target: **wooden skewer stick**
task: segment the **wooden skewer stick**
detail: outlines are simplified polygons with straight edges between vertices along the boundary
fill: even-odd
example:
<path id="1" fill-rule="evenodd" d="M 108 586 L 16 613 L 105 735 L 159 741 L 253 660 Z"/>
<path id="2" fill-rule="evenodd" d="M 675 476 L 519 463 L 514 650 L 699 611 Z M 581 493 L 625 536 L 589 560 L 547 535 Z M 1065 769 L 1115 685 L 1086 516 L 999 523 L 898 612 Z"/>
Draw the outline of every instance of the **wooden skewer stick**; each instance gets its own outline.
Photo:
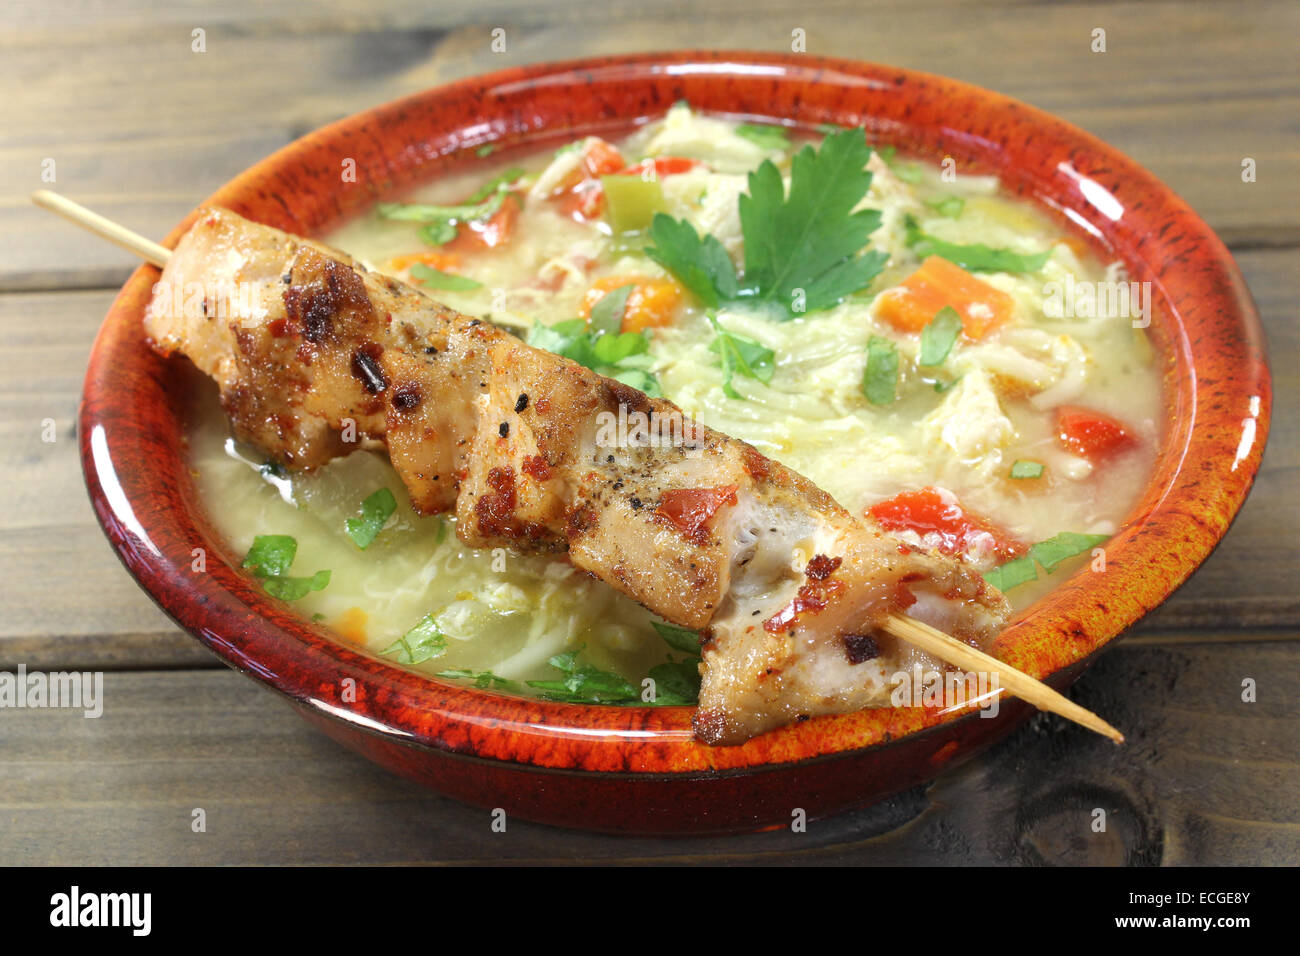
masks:
<path id="1" fill-rule="evenodd" d="M 52 211 L 160 268 L 164 267 L 170 259 L 171 251 L 80 205 L 50 190 L 38 190 L 32 194 L 31 199 L 37 205 Z"/>
<path id="2" fill-rule="evenodd" d="M 923 622 L 904 615 L 891 615 L 884 628 L 888 633 L 964 670 L 996 674 L 1002 688 L 1040 709 L 1055 713 L 1109 738 L 1118 744 L 1125 742 L 1122 733 L 1090 711 L 1078 705 L 1040 681 L 979 650 L 968 645 Z"/>
<path id="3" fill-rule="evenodd" d="M 1071 701 L 1042 682 L 920 621 L 905 615 L 890 615 L 884 629 L 892 635 L 948 663 L 966 670 L 997 674 L 1001 688 L 1039 708 L 1063 716 L 1120 744 L 1124 739 L 1120 732 L 1096 715 Z M 161 268 L 169 261 L 171 254 L 169 250 L 51 191 L 41 190 L 31 194 L 33 202 L 58 214 Z"/>

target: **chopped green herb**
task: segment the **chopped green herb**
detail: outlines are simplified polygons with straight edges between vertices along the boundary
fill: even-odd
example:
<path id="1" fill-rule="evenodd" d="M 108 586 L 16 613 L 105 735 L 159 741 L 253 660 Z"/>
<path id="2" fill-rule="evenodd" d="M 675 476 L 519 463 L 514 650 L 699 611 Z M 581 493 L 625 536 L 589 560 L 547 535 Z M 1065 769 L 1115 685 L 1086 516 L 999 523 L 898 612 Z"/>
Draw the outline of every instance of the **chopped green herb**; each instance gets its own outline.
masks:
<path id="1" fill-rule="evenodd" d="M 1026 555 L 1003 564 L 987 572 L 983 576 L 986 581 L 1000 591 L 1005 591 L 1020 585 L 1037 579 L 1037 571 L 1032 557 Z"/>
<path id="2" fill-rule="evenodd" d="M 437 677 L 456 680 L 471 680 L 477 689 L 486 689 L 490 687 L 497 689 L 513 690 L 518 687 L 514 681 L 499 677 L 489 670 L 476 672 L 468 669 L 453 669 L 435 673 Z"/>
<path id="3" fill-rule="evenodd" d="M 454 220 L 440 220 L 421 226 L 418 231 L 422 240 L 431 245 L 442 245 L 455 239 L 458 233 L 458 228 Z"/>
<path id="4" fill-rule="evenodd" d="M 702 239 L 690 223 L 659 213 L 653 217 L 649 235 L 652 244 L 645 249 L 645 254 L 672 273 L 705 305 L 711 308 L 716 307 L 723 301 L 735 299 L 738 294 L 738 281 L 733 263 L 719 240 L 708 234 Z"/>
<path id="5" fill-rule="evenodd" d="M 482 284 L 470 278 L 441 271 L 417 262 L 410 267 L 410 275 L 426 287 L 454 291 L 469 291 L 480 288 Z"/>
<path id="6" fill-rule="evenodd" d="M 652 667 L 648 675 L 655 683 L 655 694 L 652 703 L 657 706 L 692 705 L 698 702 L 701 679 L 699 671 L 700 658 L 696 657 L 688 660 L 666 662 Z"/>
<path id="7" fill-rule="evenodd" d="M 954 219 L 959 218 L 964 209 L 965 199 L 959 196 L 947 196 L 927 201 L 926 205 L 933 209 L 941 215 L 947 218 Z"/>
<path id="8" fill-rule="evenodd" d="M 1010 478 L 1015 479 L 1033 479 L 1040 478 L 1044 472 L 1044 465 L 1038 462 L 1027 460 L 1018 460 L 1012 463 L 1010 471 Z"/>
<path id="9" fill-rule="evenodd" d="M 961 381 L 962 376 L 958 376 L 957 378 L 950 381 L 946 381 L 938 380 L 934 382 L 933 388 L 935 392 L 941 394 L 945 393 Z"/>
<path id="10" fill-rule="evenodd" d="M 512 168 L 493 178 L 478 189 L 468 202 L 462 204 L 442 205 L 411 203 L 379 203 L 376 208 L 377 214 L 384 219 L 419 222 L 424 224 L 419 231 L 421 238 L 431 245 L 442 245 L 456 237 L 458 224 L 485 220 L 498 212 L 506 199 L 510 185 L 524 174 L 523 168 Z"/>
<path id="11" fill-rule="evenodd" d="M 806 312 L 828 309 L 870 284 L 889 257 L 875 250 L 863 251 L 869 236 L 881 223 L 879 210 L 853 210 L 869 191 L 872 175 L 866 168 L 871 153 L 861 127 L 828 135 L 818 149 L 808 144 L 793 157 L 788 195 L 779 169 L 768 159 L 749 175 L 747 192 L 738 201 L 744 239 L 745 266 L 743 287 L 722 244 L 713 236 L 700 237 L 691 224 L 660 214 L 652 222 L 648 255 L 671 272 L 708 307 L 737 299 L 758 300 L 771 306 L 777 319 L 786 320 Z"/>
<path id="12" fill-rule="evenodd" d="M 696 631 L 673 625 L 656 621 L 651 621 L 652 626 L 672 649 L 694 655 L 698 657 L 700 652 L 700 635 Z"/>
<path id="13" fill-rule="evenodd" d="M 1035 562 L 1051 575 L 1064 560 L 1087 552 L 1108 540 L 1109 535 L 1090 535 L 1071 532 L 1063 532 L 1053 537 L 1031 546 L 1029 554 L 1012 560 L 991 570 L 983 575 L 986 581 L 1003 591 L 1038 578 Z"/>
<path id="14" fill-rule="evenodd" d="M 295 559 L 297 547 L 296 539 L 287 535 L 260 535 L 255 537 L 254 541 L 242 563 L 242 567 L 252 569 L 258 577 L 274 577 L 286 573 Z"/>
<path id="15" fill-rule="evenodd" d="M 630 295 L 636 288 L 636 284 L 628 284 L 607 292 L 591 309 L 589 324 L 592 331 L 598 333 L 619 333 L 625 312 L 627 301 Z"/>
<path id="16" fill-rule="evenodd" d="M 1058 565 L 1068 559 L 1087 552 L 1109 540 L 1110 535 L 1092 535 L 1070 532 L 1062 532 L 1052 538 L 1034 545 L 1030 548 L 1030 554 L 1049 574 L 1053 573 Z"/>
<path id="17" fill-rule="evenodd" d="M 1051 249 L 1035 254 L 1023 254 L 1004 249 L 993 248 L 982 244 L 956 244 L 939 239 L 924 232 L 912 215 L 905 218 L 906 244 L 921 258 L 936 255 L 949 260 L 969 271 L 976 272 L 993 272 L 1026 273 L 1039 271 L 1051 255 Z"/>
<path id="18" fill-rule="evenodd" d="M 789 132 L 783 126 L 774 125 L 745 123 L 738 126 L 735 132 L 740 136 L 767 150 L 783 150 L 789 147 L 790 143 Z"/>
<path id="19" fill-rule="evenodd" d="M 397 662 L 405 664 L 418 664 L 440 656 L 447 650 L 447 639 L 438 626 L 432 613 L 423 618 L 404 635 L 382 652 L 386 655 L 394 655 Z"/>
<path id="20" fill-rule="evenodd" d="M 288 601 L 298 600 L 310 592 L 322 590 L 330 583 L 331 575 L 330 570 L 321 570 L 309 577 L 276 576 L 268 577 L 263 581 L 263 587 L 272 596 Z"/>
<path id="21" fill-rule="evenodd" d="M 922 366 L 937 366 L 944 362 L 956 341 L 962 329 L 962 321 L 960 315 L 951 307 L 946 306 L 938 312 L 922 331 L 918 364 Z"/>
<path id="22" fill-rule="evenodd" d="M 386 486 L 370 494 L 361 504 L 361 514 L 359 518 L 348 518 L 345 523 L 347 533 L 361 550 L 367 549 L 396 509 L 396 500 L 393 494 Z"/>
<path id="23" fill-rule="evenodd" d="M 288 601 L 297 600 L 310 592 L 324 589 L 329 584 L 331 572 L 327 570 L 318 571 L 310 577 L 291 577 L 286 574 L 295 559 L 297 547 L 296 539 L 286 535 L 266 535 L 255 537 L 254 542 L 242 563 L 242 567 L 252 569 L 254 574 L 263 580 L 263 588 L 272 596 Z"/>
<path id="24" fill-rule="evenodd" d="M 502 196 L 501 201 L 497 201 L 497 209 L 504 202 L 504 193 L 508 191 L 508 187 L 517 181 L 526 173 L 522 167 L 512 167 L 484 183 L 469 199 L 470 204 L 481 203 L 490 197 Z M 480 215 L 475 218 L 485 218 Z"/>
<path id="25" fill-rule="evenodd" d="M 869 402 L 876 405 L 886 405 L 895 401 L 898 367 L 898 354 L 895 344 L 888 339 L 878 336 L 871 336 L 868 345 L 868 358 L 863 381 L 862 389 Z"/>
<path id="26" fill-rule="evenodd" d="M 774 370 L 774 351 L 754 341 L 725 331 L 713 316 L 709 314 L 708 318 L 716 333 L 715 341 L 710 345 L 710 350 L 718 353 L 724 374 L 723 392 L 730 398 L 741 398 L 731 384 L 735 373 L 766 383 L 770 383 Z"/>
<path id="27" fill-rule="evenodd" d="M 446 540 L 448 532 L 448 522 L 446 518 L 439 518 L 435 539 L 435 544 L 441 544 Z"/>
<path id="28" fill-rule="evenodd" d="M 481 146 L 476 149 L 476 156 L 483 158 L 492 154 L 495 150 L 495 145 L 490 143 Z"/>
<path id="29" fill-rule="evenodd" d="M 538 322 L 529 329 L 527 340 L 528 344 L 560 355 L 601 374 L 624 382 L 653 396 L 662 395 L 658 381 L 648 370 L 651 360 L 648 354 L 649 336 L 645 331 L 616 334 L 588 331 L 587 324 L 580 318 L 548 325 Z"/>
<path id="30" fill-rule="evenodd" d="M 410 203 L 378 203 L 376 211 L 381 218 L 398 221 L 429 222 L 448 220 L 459 222 L 477 221 L 488 218 L 499 210 L 505 199 L 506 190 L 498 183 L 499 177 L 492 183 L 497 183 L 492 192 L 481 200 L 474 200 L 465 204 L 441 205 Z"/>
<path id="31" fill-rule="evenodd" d="M 548 681 L 525 681 L 528 686 L 543 692 L 539 695 L 546 699 L 574 703 L 619 703 L 640 702 L 638 689 L 618 675 L 578 661 L 583 646 L 574 650 L 562 653 L 550 658 L 549 664 L 566 675 L 562 680 Z"/>

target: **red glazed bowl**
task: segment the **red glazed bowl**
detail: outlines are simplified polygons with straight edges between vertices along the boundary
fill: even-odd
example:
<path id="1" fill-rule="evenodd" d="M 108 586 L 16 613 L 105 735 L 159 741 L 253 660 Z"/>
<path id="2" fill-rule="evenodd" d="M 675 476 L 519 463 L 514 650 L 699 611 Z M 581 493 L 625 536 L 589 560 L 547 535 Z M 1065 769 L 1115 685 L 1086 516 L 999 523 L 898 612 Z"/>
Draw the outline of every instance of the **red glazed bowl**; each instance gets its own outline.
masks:
<path id="1" fill-rule="evenodd" d="M 962 169 L 996 173 L 1010 191 L 1050 208 L 1067 229 L 1128 265 L 1132 279 L 1151 282 L 1156 316 L 1150 332 L 1163 366 L 1166 422 L 1151 484 L 1108 547 L 1106 573 L 1080 572 L 1022 614 L 998 637 L 994 653 L 1061 689 L 1079 675 L 1096 653 L 1177 588 L 1219 542 L 1252 485 L 1267 434 L 1271 393 L 1262 335 L 1253 303 L 1227 250 L 1202 220 L 1152 175 L 1086 132 L 1008 98 L 944 78 L 881 66 L 798 55 L 678 51 L 517 68 L 455 83 L 367 111 L 306 136 L 250 169 L 207 200 L 258 221 L 307 236 L 325 232 L 377 199 L 467 163 L 483 143 L 509 149 L 592 132 L 618 132 L 683 98 L 704 111 L 814 124 L 865 125 L 869 138 L 930 159 L 953 155 Z M 123 287 L 103 325 L 91 356 L 80 414 L 81 451 L 89 492 L 104 530 L 130 571 L 163 609 L 227 663 L 293 700 L 301 712 L 324 731 L 379 763 L 453 797 L 537 821 L 601 830 L 649 833 L 733 831 L 788 823 L 796 806 L 815 817 L 858 806 L 916 784 L 980 750 L 1023 720 L 1029 708 L 1009 701 L 996 719 L 919 708 L 871 710 L 788 726 L 734 748 L 709 748 L 692 740 L 689 708 L 625 708 L 568 705 L 507 696 L 432 680 L 345 645 L 263 593 L 212 529 L 183 458 L 185 364 L 162 359 L 147 347 L 140 320 L 158 271 L 145 265 Z M 356 160 L 357 183 L 339 182 L 344 158 Z M 190 569 L 197 546 L 208 552 L 206 573 Z M 191 221 L 187 218 L 167 240 L 172 245 Z"/>

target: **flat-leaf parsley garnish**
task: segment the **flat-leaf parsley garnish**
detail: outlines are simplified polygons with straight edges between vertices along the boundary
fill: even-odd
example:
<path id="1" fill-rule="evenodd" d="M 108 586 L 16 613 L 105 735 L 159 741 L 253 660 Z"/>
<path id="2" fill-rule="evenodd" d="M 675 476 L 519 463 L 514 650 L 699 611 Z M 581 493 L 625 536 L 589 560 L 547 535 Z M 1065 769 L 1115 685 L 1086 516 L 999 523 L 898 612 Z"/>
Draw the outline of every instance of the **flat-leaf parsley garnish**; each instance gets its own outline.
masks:
<path id="1" fill-rule="evenodd" d="M 879 210 L 854 210 L 867 194 L 873 175 L 865 168 L 872 152 L 862 127 L 830 133 L 818 148 L 804 146 L 793 159 L 788 193 L 778 167 L 768 159 L 748 176 L 748 192 L 738 198 L 744 245 L 744 273 L 740 277 L 718 238 L 699 235 L 691 224 L 658 213 L 652 223 L 647 255 L 671 272 L 709 308 L 738 299 L 768 303 L 775 317 L 784 321 L 805 312 L 828 309 L 871 284 L 889 257 L 876 250 L 862 251 L 882 219 Z"/>

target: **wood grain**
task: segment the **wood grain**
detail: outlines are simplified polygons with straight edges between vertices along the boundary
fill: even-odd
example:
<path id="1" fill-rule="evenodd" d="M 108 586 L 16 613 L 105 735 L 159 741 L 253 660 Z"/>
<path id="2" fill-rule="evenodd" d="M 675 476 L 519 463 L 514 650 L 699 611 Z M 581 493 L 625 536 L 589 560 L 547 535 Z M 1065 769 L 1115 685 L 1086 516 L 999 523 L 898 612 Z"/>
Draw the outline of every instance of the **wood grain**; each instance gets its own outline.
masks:
<path id="1" fill-rule="evenodd" d="M 792 29 L 806 30 L 808 52 L 873 60 L 954 76 L 1019 98 L 1077 123 L 1132 155 L 1186 197 L 1229 242 L 1245 247 L 1294 244 L 1300 237 L 1293 213 L 1300 199 L 1300 156 L 1293 117 L 1300 114 L 1300 82 L 1290 41 L 1300 27 L 1300 6 L 1285 0 L 1227 8 L 1217 3 L 1117 3 L 1094 9 L 1072 4 L 889 2 L 864 8 L 849 2 L 801 4 L 794 14 L 785 0 L 722 0 L 702 5 L 621 0 L 613 3 L 404 3 L 379 14 L 363 3 L 268 5 L 245 3 L 159 17 L 152 5 L 124 3 L 70 22 L 54 13 L 59 5 L 6 6 L 13 28 L 0 33 L 0 86 L 23 92 L 7 99 L 0 150 L 0 205 L 8 223 L 0 233 L 0 289 L 86 288 L 120 283 L 132 264 L 129 257 L 28 207 L 26 196 L 42 186 L 56 189 L 147 236 L 161 236 L 199 201 L 254 160 L 318 125 L 397 96 L 466 75 L 523 63 L 593 54 L 700 45 L 789 50 Z M 1247 155 L 1258 162 L 1259 182 L 1242 184 L 1240 162 Z M 1090 53 L 1091 30 L 1107 29 L 1107 53 Z M 490 52 L 490 30 L 506 29 L 506 51 Z M 193 28 L 206 29 L 206 53 L 191 52 Z M 52 67 L 47 44 L 56 44 L 69 68 Z M 43 161 L 54 160 L 56 183 L 41 181 Z M 1000 55 L 1012 41 L 1017 55 Z"/>
<path id="2" fill-rule="evenodd" d="M 12 0 L 0 15 L 0 470 L 0 667 L 107 669 L 106 716 L 94 721 L 60 711 L 0 711 L 0 863 L 692 862 L 919 863 L 1293 863 L 1300 860 L 1300 821 L 1296 815 L 1300 602 L 1295 583 L 1300 523 L 1293 495 L 1300 462 L 1300 329 L 1294 321 L 1300 241 L 1300 74 L 1293 65 L 1300 6 L 1290 1 L 1061 3 L 815 0 L 792 9 L 788 0 L 621 0 L 358 3 L 351 1 L 156 6 L 139 0 L 87 5 Z M 284 703 L 217 665 L 138 590 L 103 540 L 85 497 L 72 428 L 89 345 L 131 258 L 27 205 L 31 190 L 52 186 L 149 236 L 160 237 L 194 204 L 250 163 L 321 123 L 426 86 L 504 66 L 597 53 L 694 46 L 788 49 L 791 29 L 805 29 L 809 50 L 947 74 L 1015 96 L 1085 127 L 1146 165 L 1191 203 L 1235 249 L 1268 331 L 1277 396 L 1273 432 L 1254 493 L 1221 546 L 1189 583 L 1103 659 L 1070 693 L 1129 734 L 1122 751 L 1046 716 L 978 760 L 886 803 L 793 832 L 691 841 L 615 840 L 514 822 L 494 836 L 483 812 L 440 799 L 379 770 L 303 725 Z M 1100 836 L 1087 827 L 1096 806 L 1107 809 L 1111 826 Z M 1090 30 L 1107 29 L 1108 53 L 1089 52 Z M 1259 703 L 1240 702 L 1243 678 L 1259 681 Z M 507 51 L 489 52 L 491 28 L 506 29 Z M 1245 156 L 1258 161 L 1258 183 L 1240 181 Z M 206 29 L 207 53 L 191 53 L 191 30 Z M 207 833 L 190 831 L 193 808 L 207 810 Z M 55 160 L 56 182 L 41 181 L 43 160 Z M 42 441 L 46 419 L 54 421 L 55 441 Z"/>
<path id="3" fill-rule="evenodd" d="M 897 864 L 1087 863 L 1108 864 L 1283 863 L 1300 858 L 1300 810 L 1278 797 L 1300 787 L 1300 740 L 1289 690 L 1300 677 L 1300 662 L 1286 645 L 1234 642 L 1227 667 L 1222 645 L 1117 647 L 1070 692 L 1082 705 L 1109 713 L 1129 734 L 1122 749 L 1046 714 L 991 751 L 929 784 L 862 811 L 810 823 L 806 834 L 784 830 L 729 838 L 609 838 L 508 820 L 505 834 L 491 832 L 489 812 L 460 805 L 393 777 L 310 729 L 279 699 L 231 671 L 109 673 L 105 678 L 103 717 L 89 720 L 72 711 L 9 710 L 0 747 L 0 864 L 479 863 L 531 862 Z M 1240 702 L 1242 676 L 1259 679 L 1259 702 Z M 205 811 L 206 833 L 191 830 L 195 808 Z M 1107 811 L 1106 832 L 1091 830 L 1097 808 Z"/>

